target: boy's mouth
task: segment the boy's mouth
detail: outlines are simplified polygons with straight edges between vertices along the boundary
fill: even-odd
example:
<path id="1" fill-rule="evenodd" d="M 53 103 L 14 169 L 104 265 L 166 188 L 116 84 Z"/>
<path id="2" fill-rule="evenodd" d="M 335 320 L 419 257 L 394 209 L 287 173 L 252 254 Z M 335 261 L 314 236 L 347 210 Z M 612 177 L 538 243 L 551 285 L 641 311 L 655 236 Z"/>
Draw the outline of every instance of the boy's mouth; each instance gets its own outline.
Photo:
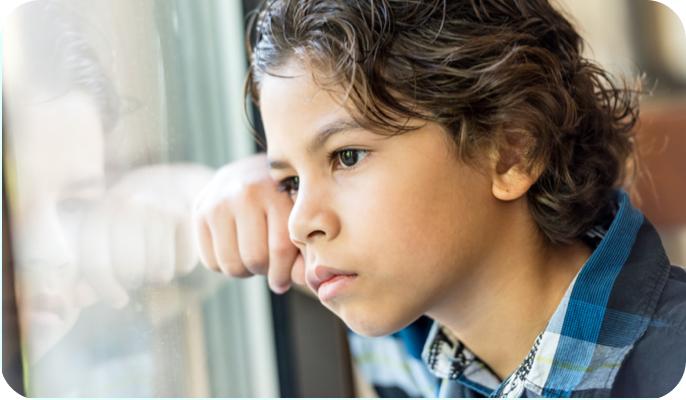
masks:
<path id="1" fill-rule="evenodd" d="M 323 286 L 335 286 L 335 284 L 344 280 L 348 280 L 357 276 L 358 274 L 346 271 L 318 265 L 314 269 L 312 274 L 307 274 L 307 283 L 314 292 L 319 294 L 320 289 Z"/>
<path id="2" fill-rule="evenodd" d="M 317 294 L 321 302 L 324 302 L 333 298 L 337 296 L 350 284 L 357 278 L 357 275 L 337 275 L 321 283 L 318 289 Z"/>

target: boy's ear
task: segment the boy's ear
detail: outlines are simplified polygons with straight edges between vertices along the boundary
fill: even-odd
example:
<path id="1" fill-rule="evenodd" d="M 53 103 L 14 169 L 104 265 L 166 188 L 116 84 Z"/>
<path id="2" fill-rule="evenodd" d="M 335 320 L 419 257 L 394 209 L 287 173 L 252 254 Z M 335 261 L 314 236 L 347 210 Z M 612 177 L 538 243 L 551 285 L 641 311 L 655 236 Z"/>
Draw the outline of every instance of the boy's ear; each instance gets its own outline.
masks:
<path id="1" fill-rule="evenodd" d="M 512 201 L 524 196 L 529 189 L 538 179 L 541 174 L 542 169 L 536 166 L 530 168 L 522 155 L 523 153 L 522 149 L 515 146 L 508 149 L 502 149 L 495 151 L 491 159 L 492 194 L 498 199 L 504 201 Z"/>
<path id="2" fill-rule="evenodd" d="M 517 165 L 514 165 L 503 173 L 498 174 L 494 174 L 492 181 L 492 194 L 498 199 L 504 201 L 512 201 L 524 196 L 529 189 L 536 181 L 538 177 L 533 175 Z"/>

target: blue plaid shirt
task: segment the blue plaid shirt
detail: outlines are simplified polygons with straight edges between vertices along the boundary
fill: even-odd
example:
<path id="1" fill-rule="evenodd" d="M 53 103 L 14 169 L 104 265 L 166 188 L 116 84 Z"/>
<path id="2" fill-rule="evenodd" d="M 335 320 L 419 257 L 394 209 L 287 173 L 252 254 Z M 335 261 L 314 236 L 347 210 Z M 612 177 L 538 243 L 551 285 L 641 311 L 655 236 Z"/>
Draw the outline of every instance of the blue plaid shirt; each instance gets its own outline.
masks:
<path id="1" fill-rule="evenodd" d="M 682 377 L 686 363 L 686 270 L 670 266 L 658 236 L 651 224 L 632 206 L 624 192 L 618 192 L 618 208 L 609 226 L 593 228 L 588 235 L 597 239 L 595 250 L 570 285 L 544 331 L 539 334 L 526 358 L 513 374 L 501 381 L 488 366 L 439 324 L 424 317 L 396 335 L 383 338 L 361 338 L 351 333 L 351 348 L 361 370 L 371 381 L 381 396 L 474 397 L 659 397 L 673 389 Z M 395 360 L 403 360 L 405 367 L 388 374 L 397 363 L 382 362 L 382 356 L 370 357 L 374 353 L 396 353 Z M 357 357 L 361 348 L 367 356 L 365 360 Z M 423 368 L 417 368 L 420 352 Z"/>

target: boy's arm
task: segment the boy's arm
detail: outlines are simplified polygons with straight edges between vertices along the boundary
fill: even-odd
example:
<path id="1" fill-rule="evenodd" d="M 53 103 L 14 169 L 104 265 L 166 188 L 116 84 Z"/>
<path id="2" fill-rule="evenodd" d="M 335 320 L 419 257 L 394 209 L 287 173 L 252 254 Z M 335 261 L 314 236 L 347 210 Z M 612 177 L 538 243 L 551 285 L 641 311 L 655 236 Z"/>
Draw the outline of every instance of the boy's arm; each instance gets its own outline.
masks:
<path id="1" fill-rule="evenodd" d="M 276 184 L 269 175 L 266 154 L 257 155 L 236 161 L 223 167 L 218 171 L 196 199 L 193 218 L 194 233 L 201 260 L 209 269 L 236 277 L 246 277 L 256 274 L 267 275 L 270 288 L 277 293 L 284 293 L 291 285 L 291 281 L 301 285 L 305 284 L 303 259 L 298 250 L 290 241 L 287 227 L 289 214 L 293 204 L 290 198 L 285 193 L 278 191 Z"/>

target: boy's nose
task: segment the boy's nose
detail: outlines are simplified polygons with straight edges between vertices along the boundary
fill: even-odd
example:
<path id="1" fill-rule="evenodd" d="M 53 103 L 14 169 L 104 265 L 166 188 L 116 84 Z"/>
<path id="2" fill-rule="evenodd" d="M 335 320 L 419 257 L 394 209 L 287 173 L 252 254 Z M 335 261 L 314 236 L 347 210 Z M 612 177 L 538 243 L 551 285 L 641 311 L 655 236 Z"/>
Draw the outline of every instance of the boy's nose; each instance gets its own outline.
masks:
<path id="1" fill-rule="evenodd" d="M 335 238 L 340 232 L 340 221 L 335 211 L 328 200 L 323 186 L 307 185 L 301 180 L 299 191 L 289 217 L 288 226 L 291 241 L 297 246 L 303 248 L 306 244 L 310 244 L 317 240 L 322 240 L 329 241 Z"/>

